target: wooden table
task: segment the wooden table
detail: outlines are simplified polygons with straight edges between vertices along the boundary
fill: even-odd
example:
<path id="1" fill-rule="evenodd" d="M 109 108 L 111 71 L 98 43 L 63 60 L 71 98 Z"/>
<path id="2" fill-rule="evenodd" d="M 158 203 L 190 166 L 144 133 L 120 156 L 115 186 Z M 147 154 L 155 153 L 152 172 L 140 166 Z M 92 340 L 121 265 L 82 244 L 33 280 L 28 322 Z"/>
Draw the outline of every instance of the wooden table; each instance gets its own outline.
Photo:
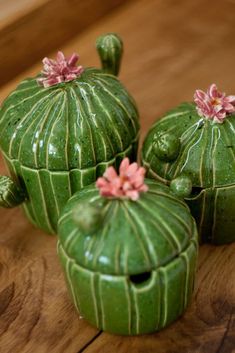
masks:
<path id="1" fill-rule="evenodd" d="M 128 352 L 147 353 L 228 353 L 235 352 L 235 245 L 216 247 L 203 245 L 200 249 L 196 288 L 193 302 L 183 317 L 166 329 L 158 333 L 139 337 L 120 337 L 98 331 L 77 316 L 68 297 L 60 267 L 56 255 L 56 237 L 46 235 L 29 224 L 19 209 L 6 210 L 0 209 L 0 353 L 76 353 L 81 352 L 124 353 Z M 191 100 L 195 88 L 207 88 L 210 83 L 216 82 L 220 88 L 228 93 L 235 93 L 235 77 L 233 69 L 235 64 L 235 1 L 174 0 L 129 1 L 81 33 L 63 49 L 67 53 L 78 50 L 83 65 L 99 65 L 94 46 L 95 38 L 101 33 L 108 31 L 118 32 L 123 38 L 125 45 L 125 54 L 120 78 L 135 97 L 140 109 L 143 137 L 153 121 L 165 111 L 183 101 Z M 1 101 L 21 78 L 39 72 L 40 63 L 0 90 Z"/>

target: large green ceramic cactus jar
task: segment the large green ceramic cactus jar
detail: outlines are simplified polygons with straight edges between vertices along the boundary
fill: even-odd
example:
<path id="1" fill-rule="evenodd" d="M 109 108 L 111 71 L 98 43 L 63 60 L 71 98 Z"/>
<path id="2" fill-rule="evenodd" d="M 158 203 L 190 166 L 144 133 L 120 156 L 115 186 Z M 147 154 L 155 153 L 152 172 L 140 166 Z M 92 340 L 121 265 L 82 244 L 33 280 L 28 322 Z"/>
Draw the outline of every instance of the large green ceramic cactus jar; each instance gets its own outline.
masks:
<path id="1" fill-rule="evenodd" d="M 59 221 L 58 230 L 59 234 L 58 251 L 71 297 L 78 312 L 89 322 L 100 329 L 116 334 L 133 335 L 148 333 L 161 329 L 177 319 L 185 310 L 192 296 L 197 254 L 197 232 L 195 222 L 190 213 L 187 205 L 166 186 L 150 179 L 145 179 L 145 191 L 136 196 L 135 192 L 129 192 L 129 197 L 123 197 L 117 190 L 125 178 L 122 171 L 121 181 L 115 177 L 109 191 L 107 186 L 103 185 L 104 181 L 99 182 L 104 192 L 102 197 L 94 184 L 86 187 L 74 195 L 68 202 Z M 110 173 L 109 181 L 114 176 Z M 130 168 L 126 175 L 130 176 Z M 130 190 L 130 185 L 125 188 Z M 139 180 L 136 184 L 140 185 Z"/>
<path id="2" fill-rule="evenodd" d="M 235 240 L 235 133 L 234 96 L 226 96 L 218 91 L 215 85 L 211 85 L 207 93 L 198 90 L 195 94 L 195 103 L 186 103 L 167 113 L 153 125 L 146 137 L 142 151 L 142 161 L 147 171 L 147 176 L 168 184 L 176 178 L 172 185 L 173 188 L 180 187 L 181 176 L 189 178 L 192 182 L 193 186 L 191 195 L 186 199 L 197 222 L 200 236 L 202 242 L 211 242 L 217 244 L 228 243 Z"/>
<path id="3" fill-rule="evenodd" d="M 92 68 L 84 68 L 75 65 L 78 58 L 74 53 L 68 60 L 59 52 L 56 61 L 44 58 L 44 69 L 39 76 L 24 80 L 6 99 L 3 103 L 0 112 L 0 147 L 11 174 L 12 181 L 3 176 L 0 180 L 0 206 L 10 207 L 25 201 L 23 206 L 27 215 L 32 222 L 47 232 L 55 233 L 58 217 L 62 208 L 73 193 L 84 186 L 93 182 L 110 165 L 118 166 L 121 159 L 126 156 L 136 160 L 139 126 L 137 109 L 133 99 L 120 82 L 116 76 L 119 70 L 122 53 L 122 41 L 116 34 L 109 34 L 98 38 L 97 47 L 102 63 L 102 69 Z"/>

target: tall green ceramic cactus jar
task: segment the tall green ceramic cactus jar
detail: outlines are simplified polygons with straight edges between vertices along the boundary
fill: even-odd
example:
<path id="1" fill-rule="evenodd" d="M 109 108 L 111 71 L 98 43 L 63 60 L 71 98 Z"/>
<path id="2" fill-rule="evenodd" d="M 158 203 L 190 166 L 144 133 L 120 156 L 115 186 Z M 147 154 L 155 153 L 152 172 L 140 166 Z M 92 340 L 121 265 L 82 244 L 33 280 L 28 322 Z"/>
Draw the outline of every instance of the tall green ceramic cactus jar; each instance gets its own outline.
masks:
<path id="1" fill-rule="evenodd" d="M 60 218 L 58 229 L 59 234 L 58 251 L 69 291 L 75 306 L 80 314 L 93 325 L 101 329 L 112 333 L 124 335 L 135 335 L 149 333 L 163 328 L 178 318 L 185 310 L 192 296 L 197 254 L 197 232 L 195 222 L 190 213 L 187 205 L 166 186 L 150 179 L 144 179 L 144 168 L 139 169 L 135 163 L 129 165 L 127 157 L 121 164 L 119 177 L 111 166 L 106 172 L 103 178 L 99 178 L 96 185 L 91 185 L 76 193 L 68 202 Z"/>
<path id="2" fill-rule="evenodd" d="M 194 95 L 195 102 L 183 104 L 166 114 L 153 125 L 146 137 L 142 151 L 142 162 L 147 171 L 147 176 L 168 184 L 176 178 L 172 183 L 172 188 L 180 188 L 181 178 L 189 178 L 193 184 L 192 193 L 186 200 L 190 207 L 193 215 L 197 221 L 201 242 L 210 242 L 216 244 L 222 244 L 231 242 L 235 240 L 235 116 L 234 112 L 235 96 L 228 96 L 218 91 L 216 85 L 212 84 L 206 93 L 198 89 Z"/>
<path id="3" fill-rule="evenodd" d="M 23 206 L 27 215 L 32 222 L 47 232 L 55 233 L 58 218 L 62 208 L 73 193 L 96 180 L 110 164 L 118 167 L 121 159 L 126 156 L 136 160 L 139 129 L 138 114 L 135 102 L 117 78 L 123 49 L 121 38 L 114 34 L 108 34 L 97 38 L 97 48 L 102 64 L 102 69 L 90 68 L 75 65 L 79 57 L 74 54 L 66 59 L 60 51 L 56 61 L 47 58 L 43 59 L 44 69 L 39 76 L 22 81 L 18 87 L 9 95 L 3 103 L 0 112 L 0 147 L 11 174 L 12 180 L 5 177 L 0 177 L 0 206 L 11 207 L 23 202 Z"/>

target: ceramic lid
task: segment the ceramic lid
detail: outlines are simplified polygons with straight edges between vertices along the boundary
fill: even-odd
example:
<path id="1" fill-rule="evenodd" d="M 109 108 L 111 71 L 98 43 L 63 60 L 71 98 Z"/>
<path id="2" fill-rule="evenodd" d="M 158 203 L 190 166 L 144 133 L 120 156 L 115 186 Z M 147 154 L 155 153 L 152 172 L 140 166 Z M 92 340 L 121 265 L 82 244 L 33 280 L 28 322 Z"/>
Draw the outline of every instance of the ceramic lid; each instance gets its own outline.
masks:
<path id="1" fill-rule="evenodd" d="M 148 176 L 154 176 L 165 181 L 169 181 L 182 174 L 189 176 L 192 181 L 193 186 L 206 188 L 230 185 L 235 183 L 235 115 L 230 115 L 220 124 L 202 118 L 197 114 L 195 103 L 184 103 L 175 109 L 171 110 L 153 125 L 148 134 L 144 142 L 142 153 L 142 158 L 143 164 L 148 171 Z M 173 148 L 167 152 L 169 158 L 160 155 L 159 150 L 156 145 L 160 140 L 165 147 L 170 140 L 169 146 Z"/>
<path id="2" fill-rule="evenodd" d="M 72 259 L 81 266 L 90 270 L 112 275 L 129 274 L 137 274 L 155 269 L 168 263 L 185 250 L 192 241 L 197 243 L 197 233 L 195 223 L 186 204 L 172 193 L 168 187 L 152 180 L 145 179 L 145 183 L 150 189 L 146 192 L 141 194 L 137 201 L 122 199 L 103 199 L 95 185 L 91 185 L 76 193 L 68 202 L 60 219 L 58 228 L 59 236 L 59 241 L 68 257 Z M 75 220 L 74 213 L 81 207 L 85 208 L 92 204 L 100 213 L 101 223 L 96 231 L 91 234 L 80 230 Z"/>
<path id="3" fill-rule="evenodd" d="M 63 75 L 49 74 L 54 70 L 64 70 L 62 65 L 68 65 L 69 60 L 73 63 L 77 57 L 74 53 L 68 61 L 60 57 L 64 54 L 59 53 L 58 63 L 45 57 L 44 68 L 48 79 L 40 83 L 41 75 L 24 80 L 4 101 L 0 110 L 0 148 L 8 158 L 17 160 L 23 165 L 36 169 L 45 168 L 51 170 L 57 170 L 84 169 L 95 166 L 102 162 L 113 161 L 118 154 L 126 151 L 137 138 L 139 127 L 137 108 L 133 99 L 116 77 L 119 67 L 122 48 L 120 39 L 116 35 L 110 34 L 100 38 L 97 42 L 97 48 L 100 54 L 103 65 L 103 69 L 86 68 L 73 66 L 66 68 L 68 72 L 66 79 L 71 81 L 61 82 Z M 74 71 L 78 72 L 74 79 Z"/>

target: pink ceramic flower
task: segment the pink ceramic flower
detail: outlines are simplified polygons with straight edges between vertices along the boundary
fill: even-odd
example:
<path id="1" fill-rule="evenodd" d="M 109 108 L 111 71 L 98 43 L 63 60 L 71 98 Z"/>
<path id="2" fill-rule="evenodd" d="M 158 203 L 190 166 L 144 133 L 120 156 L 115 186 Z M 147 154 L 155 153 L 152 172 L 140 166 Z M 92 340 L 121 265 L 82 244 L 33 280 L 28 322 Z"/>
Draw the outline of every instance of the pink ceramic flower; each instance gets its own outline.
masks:
<path id="1" fill-rule="evenodd" d="M 222 123 L 228 114 L 235 112 L 235 96 L 232 95 L 228 96 L 218 90 L 216 85 L 212 84 L 207 91 L 206 93 L 201 90 L 196 90 L 194 96 L 194 100 L 197 106 L 197 110 L 199 115 L 208 119 L 212 119 L 218 123 Z"/>
<path id="2" fill-rule="evenodd" d="M 75 66 L 79 58 L 78 54 L 73 54 L 66 59 L 63 53 L 60 50 L 57 54 L 56 60 L 53 60 L 46 57 L 42 60 L 44 67 L 41 73 L 43 77 L 37 78 L 37 82 L 45 87 L 49 87 L 53 85 L 63 82 L 67 82 L 75 79 L 80 76 L 83 71 L 84 70 L 82 66 Z"/>
<path id="3" fill-rule="evenodd" d="M 144 184 L 145 169 L 142 167 L 138 167 L 137 163 L 130 164 L 129 158 L 125 158 L 121 163 L 119 170 L 119 176 L 112 166 L 107 169 L 103 177 L 99 178 L 96 183 L 97 188 L 99 188 L 101 195 L 105 197 L 118 198 L 128 198 L 135 201 L 139 198 L 139 192 L 145 192 L 148 190 L 148 186 Z"/>

